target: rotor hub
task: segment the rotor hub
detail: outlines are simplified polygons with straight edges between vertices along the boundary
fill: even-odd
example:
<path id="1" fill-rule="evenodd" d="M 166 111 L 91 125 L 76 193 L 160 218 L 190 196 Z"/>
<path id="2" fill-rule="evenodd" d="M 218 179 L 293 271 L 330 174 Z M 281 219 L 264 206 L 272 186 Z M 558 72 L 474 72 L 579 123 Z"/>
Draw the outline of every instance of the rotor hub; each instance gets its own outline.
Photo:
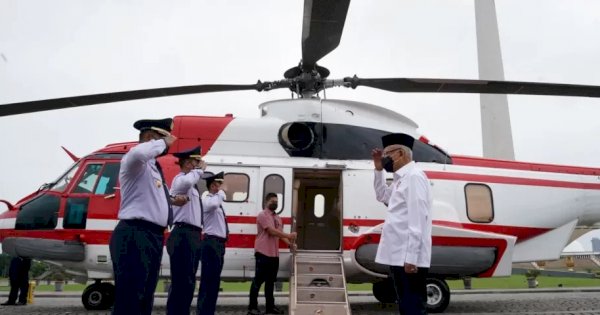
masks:
<path id="1" fill-rule="evenodd" d="M 298 66 L 293 67 L 284 72 L 284 76 L 290 83 L 289 87 L 292 92 L 303 98 L 311 97 L 325 88 L 325 82 L 330 73 L 330 72 L 327 68 L 316 65 L 311 69 L 307 71 L 301 61 Z"/>

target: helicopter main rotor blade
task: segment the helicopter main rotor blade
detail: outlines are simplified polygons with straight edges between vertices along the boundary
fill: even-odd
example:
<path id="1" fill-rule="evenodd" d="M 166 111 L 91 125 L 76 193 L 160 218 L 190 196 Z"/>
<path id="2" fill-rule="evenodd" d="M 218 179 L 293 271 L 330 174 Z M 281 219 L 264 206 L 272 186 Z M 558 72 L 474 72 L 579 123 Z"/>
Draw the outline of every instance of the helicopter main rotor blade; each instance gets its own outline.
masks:
<path id="1" fill-rule="evenodd" d="M 0 117 L 5 116 L 59 109 L 86 106 L 99 104 L 134 100 L 170 96 L 201 93 L 247 90 L 255 90 L 260 91 L 281 88 L 290 86 L 285 81 L 265 82 L 258 81 L 256 84 L 248 85 L 198 85 L 150 89 L 107 93 L 43 100 L 15 103 L 0 105 Z"/>
<path id="2" fill-rule="evenodd" d="M 305 0 L 304 7 L 304 11 L 302 37 L 302 62 L 304 71 L 310 71 L 315 68 L 316 62 L 333 50 L 339 45 L 350 1 L 351 0 Z"/>
<path id="3" fill-rule="evenodd" d="M 506 81 L 474 80 L 436 79 L 402 78 L 374 78 L 366 79 L 355 76 L 345 78 L 346 86 L 354 88 L 358 86 L 365 86 L 395 92 L 429 92 L 452 93 L 472 93 L 495 94 L 513 94 L 536 95 L 563 96 L 594 97 L 600 97 L 600 86 L 528 82 Z"/>

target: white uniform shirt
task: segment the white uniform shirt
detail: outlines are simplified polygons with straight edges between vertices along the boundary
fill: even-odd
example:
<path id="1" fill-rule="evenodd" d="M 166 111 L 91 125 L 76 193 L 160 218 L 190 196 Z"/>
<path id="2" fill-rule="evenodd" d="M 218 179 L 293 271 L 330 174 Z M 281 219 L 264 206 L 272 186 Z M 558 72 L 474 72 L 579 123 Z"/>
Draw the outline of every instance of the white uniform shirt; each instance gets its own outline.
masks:
<path id="1" fill-rule="evenodd" d="M 224 190 L 219 190 L 218 194 L 213 194 L 209 193 L 202 199 L 204 211 L 204 228 L 203 230 L 204 234 L 225 238 L 227 237 L 227 229 L 225 220 L 224 211 L 221 207 L 223 201 L 226 197 Z"/>
<path id="2" fill-rule="evenodd" d="M 432 222 L 431 212 L 432 196 L 430 190 L 430 183 L 424 172 L 416 167 L 415 163 L 411 162 L 396 171 L 391 185 L 386 186 L 385 171 L 375 171 L 374 186 L 377 200 L 388 205 L 388 209 L 375 261 L 381 264 L 396 266 L 403 266 L 407 263 L 426 268 L 430 267 L 431 258 L 432 236 L 431 238 Z"/>
<path id="3" fill-rule="evenodd" d="M 202 228 L 200 197 L 198 190 L 194 188 L 194 187 L 202 177 L 203 171 L 200 169 L 194 169 L 186 174 L 182 172 L 175 176 L 172 183 L 170 192 L 172 196 L 180 195 L 184 195 L 188 196 L 189 200 L 184 206 L 173 206 L 173 213 L 174 223 L 180 222 L 189 224 Z"/>
<path id="4" fill-rule="evenodd" d="M 140 219 L 154 223 L 161 226 L 167 226 L 169 209 L 168 202 L 161 176 L 156 167 L 156 162 L 155 157 L 159 155 L 166 150 L 167 146 L 164 140 L 153 140 L 139 144 L 134 147 L 126 154 L 122 157 L 119 175 L 121 198 L 120 209 L 118 215 L 118 219 Z"/>

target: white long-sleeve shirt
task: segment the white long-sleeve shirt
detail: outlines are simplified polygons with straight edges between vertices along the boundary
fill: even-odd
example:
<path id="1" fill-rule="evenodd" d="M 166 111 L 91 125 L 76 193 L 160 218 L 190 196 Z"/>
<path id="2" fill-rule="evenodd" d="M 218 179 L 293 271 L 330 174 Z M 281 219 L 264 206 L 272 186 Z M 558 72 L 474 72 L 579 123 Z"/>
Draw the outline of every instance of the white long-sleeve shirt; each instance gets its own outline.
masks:
<path id="1" fill-rule="evenodd" d="M 202 177 L 203 173 L 202 169 L 194 169 L 187 173 L 180 172 L 179 174 L 175 176 L 172 183 L 170 192 L 172 196 L 181 195 L 185 195 L 189 197 L 189 202 L 182 206 L 173 206 L 173 223 L 181 222 L 193 225 L 202 228 L 200 197 L 199 192 L 194 187 Z"/>
<path id="2" fill-rule="evenodd" d="M 164 188 L 164 184 L 156 166 L 156 157 L 166 150 L 167 146 L 164 140 L 160 139 L 141 143 L 132 148 L 128 153 L 123 156 L 120 168 L 119 179 L 121 190 L 121 198 L 120 209 L 118 215 L 118 219 L 142 219 L 156 224 L 162 226 L 167 226 L 169 207 L 167 197 Z"/>
<path id="3" fill-rule="evenodd" d="M 204 234 L 209 235 L 225 238 L 227 237 L 227 230 L 224 212 L 222 208 L 222 203 L 226 197 L 224 190 L 219 190 L 218 193 L 214 194 L 209 193 L 202 199 L 204 212 L 204 228 L 203 230 Z"/>
<path id="4" fill-rule="evenodd" d="M 394 266 L 403 266 L 407 263 L 426 268 L 430 267 L 432 240 L 431 234 L 432 228 L 432 219 L 431 212 L 432 198 L 429 180 L 423 171 L 417 168 L 415 162 L 410 162 L 395 172 L 393 181 L 388 187 L 385 177 L 385 171 L 375 171 L 374 186 L 377 200 L 387 205 L 388 208 L 377 253 L 375 260 L 377 263 Z"/>

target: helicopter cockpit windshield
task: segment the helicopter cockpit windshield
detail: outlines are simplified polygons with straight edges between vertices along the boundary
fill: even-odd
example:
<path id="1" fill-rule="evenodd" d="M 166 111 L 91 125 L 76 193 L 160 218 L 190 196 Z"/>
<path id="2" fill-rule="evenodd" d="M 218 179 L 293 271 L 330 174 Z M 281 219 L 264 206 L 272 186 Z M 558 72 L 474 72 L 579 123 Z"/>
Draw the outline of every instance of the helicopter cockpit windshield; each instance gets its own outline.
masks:
<path id="1" fill-rule="evenodd" d="M 50 190 L 58 192 L 63 192 L 66 188 L 68 185 L 70 181 L 74 176 L 79 168 L 81 162 L 77 162 L 70 167 L 69 170 L 56 180 L 52 182 L 48 188 Z"/>

